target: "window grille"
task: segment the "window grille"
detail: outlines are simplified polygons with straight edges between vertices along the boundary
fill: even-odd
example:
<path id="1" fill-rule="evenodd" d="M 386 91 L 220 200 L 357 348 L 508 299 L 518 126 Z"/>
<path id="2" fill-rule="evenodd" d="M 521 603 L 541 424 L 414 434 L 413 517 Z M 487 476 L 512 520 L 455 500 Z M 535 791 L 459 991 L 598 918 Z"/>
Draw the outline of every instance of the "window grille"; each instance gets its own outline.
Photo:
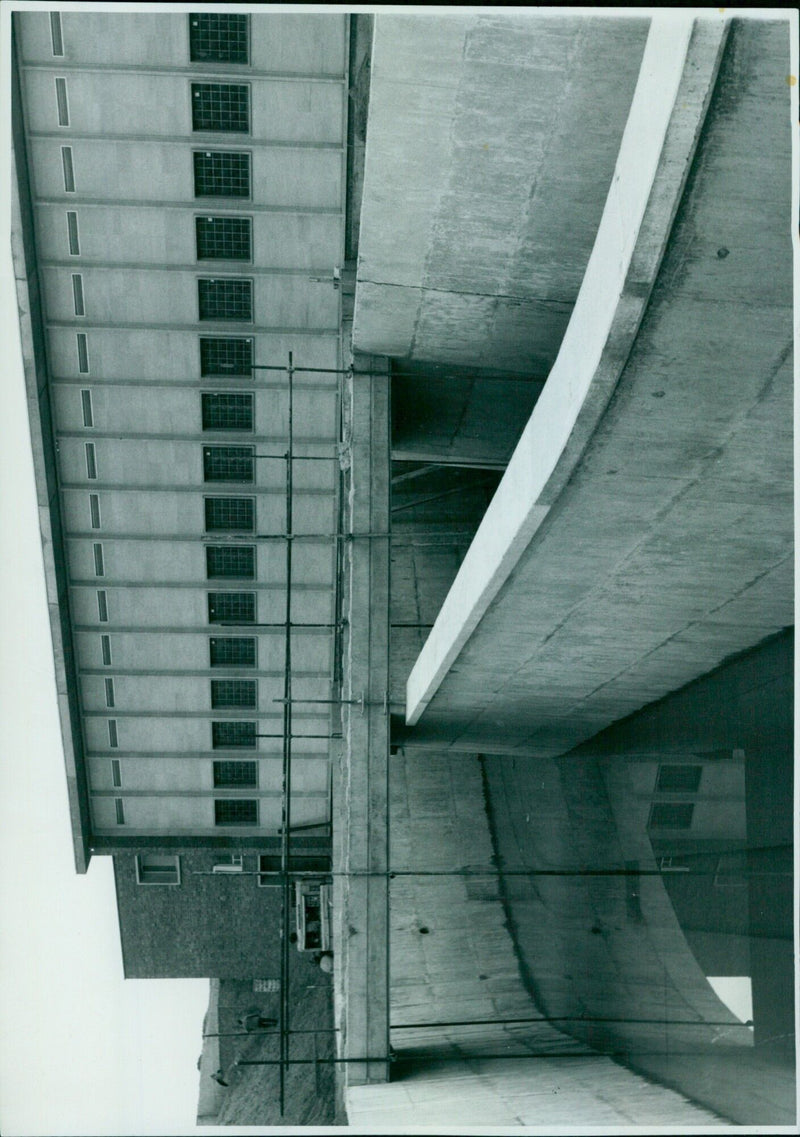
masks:
<path id="1" fill-rule="evenodd" d="M 99 496 L 96 494 L 90 494 L 89 497 L 90 509 L 91 527 L 94 529 L 99 529 L 101 525 Z"/>
<path id="2" fill-rule="evenodd" d="M 225 623 L 238 624 L 247 624 L 255 622 L 255 592 L 216 592 L 208 594 L 208 606 L 209 622 L 213 624 Z"/>
<path id="3" fill-rule="evenodd" d="M 210 667 L 256 667 L 256 638 L 235 637 L 225 638 L 217 637 L 210 640 Z"/>
<path id="4" fill-rule="evenodd" d="M 192 105 L 192 125 L 194 131 L 248 133 L 249 129 L 249 86 L 245 84 L 191 83 Z"/>
<path id="5" fill-rule="evenodd" d="M 255 579 L 255 546 L 227 545 L 221 546 L 206 546 L 206 562 L 207 578 L 212 579 Z"/>
<path id="6" fill-rule="evenodd" d="M 238 446 L 203 447 L 204 481 L 209 482 L 235 482 L 252 483 L 254 479 L 254 451 L 252 447 Z"/>
<path id="7" fill-rule="evenodd" d="M 97 595 L 98 610 L 99 622 L 108 622 L 108 615 L 107 594 L 105 590 L 98 590 Z"/>
<path id="8" fill-rule="evenodd" d="M 66 218 L 67 216 L 68 243 L 70 255 L 80 255 L 77 213 L 74 211 L 67 211 Z"/>
<path id="9" fill-rule="evenodd" d="M 180 885 L 180 857 L 173 855 L 149 854 L 136 855 L 136 875 L 137 883 L 141 885 Z"/>
<path id="10" fill-rule="evenodd" d="M 88 442 L 85 445 L 86 468 L 87 470 L 87 478 L 91 480 L 96 480 L 97 476 L 97 470 L 95 446 L 94 443 Z"/>
<path id="11" fill-rule="evenodd" d="M 83 423 L 85 427 L 91 427 L 94 425 L 93 420 L 93 411 L 91 390 L 86 389 L 81 391 L 81 396 Z"/>
<path id="12" fill-rule="evenodd" d="M 199 320 L 211 320 L 253 322 L 252 284 L 250 280 L 238 278 L 208 279 L 200 278 L 198 282 L 199 312 Z"/>
<path id="13" fill-rule="evenodd" d="M 74 312 L 76 316 L 85 316 L 85 303 L 82 274 L 72 274 L 72 284 L 73 292 Z"/>
<path id="14" fill-rule="evenodd" d="M 252 224 L 250 218 L 228 217 L 195 217 L 197 260 L 216 259 L 250 261 L 252 254 Z"/>
<path id="15" fill-rule="evenodd" d="M 248 392 L 215 392 L 202 394 L 201 399 L 203 430 L 211 430 L 228 431 L 232 430 L 253 432 L 254 426 L 254 403 L 253 394 Z"/>
<path id="16" fill-rule="evenodd" d="M 96 543 L 93 546 L 95 571 L 95 575 L 100 577 L 104 576 L 104 556 L 102 544 Z"/>
<path id="17" fill-rule="evenodd" d="M 86 333 L 76 333 L 78 360 L 79 373 L 89 373 L 88 350 L 88 343 Z"/>
<path id="18" fill-rule="evenodd" d="M 254 528 L 255 509 L 253 498 L 205 498 L 205 527 L 208 532 L 252 532 Z"/>
<path id="19" fill-rule="evenodd" d="M 251 194 L 250 163 L 250 155 L 245 152 L 221 151 L 196 151 L 194 155 L 194 191 L 196 197 L 249 198 Z"/>
<path id="20" fill-rule="evenodd" d="M 256 749 L 256 723 L 248 721 L 217 721 L 212 723 L 212 749 Z"/>
<path id="21" fill-rule="evenodd" d="M 223 679 L 225 680 L 211 680 L 211 705 L 213 709 L 239 708 L 254 709 L 257 704 L 257 685 L 255 680 Z"/>
<path id="22" fill-rule="evenodd" d="M 215 824 L 220 826 L 227 825 L 258 825 L 258 800 L 235 799 L 216 799 L 214 803 L 215 807 Z"/>
<path id="23" fill-rule="evenodd" d="M 64 51 L 61 15 L 59 11 L 50 12 L 51 42 L 52 40 L 52 54 L 55 56 L 64 56 Z"/>
<path id="24" fill-rule="evenodd" d="M 255 788 L 258 783 L 258 769 L 256 761 L 214 761 L 213 766 L 214 788 Z"/>
<path id="25" fill-rule="evenodd" d="M 55 80 L 56 99 L 57 105 L 58 125 L 64 127 L 69 126 L 69 113 L 66 78 L 58 77 Z"/>
<path id="26" fill-rule="evenodd" d="M 72 147 L 64 145 L 61 149 L 64 183 L 65 192 L 75 192 L 75 184 Z"/>
<path id="27" fill-rule="evenodd" d="M 695 793 L 699 790 L 702 774 L 702 765 L 676 764 L 677 765 L 659 765 L 656 790 L 660 792 Z"/>
<path id="28" fill-rule="evenodd" d="M 107 635 L 101 635 L 101 642 L 102 658 L 104 666 L 110 666 L 112 661 L 111 652 L 110 637 Z"/>
<path id="29" fill-rule="evenodd" d="M 109 746 L 112 748 L 118 748 L 118 740 L 117 721 L 112 719 L 108 720 Z"/>
<path id="30" fill-rule="evenodd" d="M 253 356 L 253 340 L 240 337 L 200 337 L 201 376 L 205 378 L 221 376 L 226 377 L 248 377 L 252 376 Z"/>
<path id="31" fill-rule="evenodd" d="M 693 803 L 672 803 L 660 802 L 652 804 L 648 821 L 648 829 L 667 829 L 686 830 L 691 827 L 694 807 Z"/>
<path id="32" fill-rule="evenodd" d="M 189 17 L 190 57 L 191 62 L 203 62 L 207 61 L 248 64 L 248 16 L 242 15 L 211 13 L 191 13 Z"/>

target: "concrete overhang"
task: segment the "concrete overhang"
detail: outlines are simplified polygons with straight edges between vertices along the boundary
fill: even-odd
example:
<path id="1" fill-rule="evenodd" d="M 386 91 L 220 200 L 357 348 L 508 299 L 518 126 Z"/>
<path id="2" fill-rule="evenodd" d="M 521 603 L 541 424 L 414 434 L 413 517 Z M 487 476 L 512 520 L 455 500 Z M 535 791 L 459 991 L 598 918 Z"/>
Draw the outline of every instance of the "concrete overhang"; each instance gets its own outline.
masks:
<path id="1" fill-rule="evenodd" d="M 561 753 L 611 722 L 678 687 L 792 622 L 792 280 L 789 22 L 670 16 L 653 18 L 609 196 L 580 292 L 555 364 L 501 483 L 407 683 L 407 721 L 423 739 L 548 754 Z"/>

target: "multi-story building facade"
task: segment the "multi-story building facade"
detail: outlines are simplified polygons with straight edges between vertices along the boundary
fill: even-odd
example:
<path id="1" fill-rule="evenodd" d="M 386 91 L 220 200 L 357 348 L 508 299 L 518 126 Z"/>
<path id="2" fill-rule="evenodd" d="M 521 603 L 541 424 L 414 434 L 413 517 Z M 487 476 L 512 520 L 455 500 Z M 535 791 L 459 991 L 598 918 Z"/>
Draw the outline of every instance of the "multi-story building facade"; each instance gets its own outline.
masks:
<path id="1" fill-rule="evenodd" d="M 340 268 L 345 256 L 348 19 L 340 14 L 29 12 L 15 15 L 15 143 L 20 215 L 17 267 L 30 303 L 21 295 L 27 378 L 32 410 L 77 866 L 83 872 L 93 852 L 121 854 L 140 884 L 181 884 L 180 849 L 196 846 L 269 853 L 282 821 L 282 735 L 287 607 L 286 527 L 315 538 L 294 543 L 291 575 L 293 698 L 311 700 L 295 709 L 291 824 L 314 836 L 329 834 L 329 698 L 333 679 L 339 477 Z M 290 409 L 294 458 L 290 500 L 285 472 Z"/>

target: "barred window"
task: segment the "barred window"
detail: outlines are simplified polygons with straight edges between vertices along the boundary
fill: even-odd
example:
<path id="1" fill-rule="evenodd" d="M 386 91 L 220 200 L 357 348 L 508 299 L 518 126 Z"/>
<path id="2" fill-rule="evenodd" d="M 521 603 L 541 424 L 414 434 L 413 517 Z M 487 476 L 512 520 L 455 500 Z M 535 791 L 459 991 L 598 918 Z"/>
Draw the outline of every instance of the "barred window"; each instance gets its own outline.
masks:
<path id="1" fill-rule="evenodd" d="M 255 579 L 255 546 L 224 545 L 220 546 L 206 546 L 206 562 L 207 578 L 212 579 Z"/>
<path id="2" fill-rule="evenodd" d="M 237 788 L 256 787 L 258 783 L 257 773 L 258 769 L 256 761 L 214 761 L 213 766 L 214 788 Z"/>
<path id="3" fill-rule="evenodd" d="M 212 749 L 256 749 L 256 723 L 247 721 L 217 721 L 212 723 Z"/>
<path id="4" fill-rule="evenodd" d="M 115 788 L 121 788 L 121 762 L 117 759 L 111 759 L 112 783 Z"/>
<path id="5" fill-rule="evenodd" d="M 254 530 L 255 504 L 252 498 L 205 498 L 205 527 L 208 532 L 250 532 Z"/>
<path id="6" fill-rule="evenodd" d="M 93 416 L 92 394 L 90 389 L 81 390 L 81 399 L 83 423 L 85 427 L 94 427 Z"/>
<path id="7" fill-rule="evenodd" d="M 79 333 L 76 336 L 78 359 L 78 368 L 81 373 L 89 373 L 88 348 L 88 341 L 86 333 Z"/>
<path id="8" fill-rule="evenodd" d="M 220 826 L 225 825 L 258 825 L 258 800 L 237 799 L 216 799 L 214 803 L 215 807 L 215 824 Z"/>
<path id="9" fill-rule="evenodd" d="M 241 337 L 200 337 L 200 348 L 201 374 L 203 378 L 220 376 L 229 377 L 251 377 L 253 365 L 253 340 Z"/>
<path id="10" fill-rule="evenodd" d="M 211 680 L 211 705 L 213 709 L 240 708 L 254 709 L 257 704 L 257 684 L 255 680 L 223 679 L 219 680 Z"/>
<path id="11" fill-rule="evenodd" d="M 209 622 L 213 624 L 226 623 L 247 624 L 255 622 L 255 592 L 213 592 L 208 594 L 208 608 Z"/>
<path id="12" fill-rule="evenodd" d="M 253 394 L 249 392 L 215 392 L 202 394 L 201 398 L 203 430 L 215 430 L 228 431 L 232 430 L 253 432 L 254 426 L 254 403 Z"/>
<path id="13" fill-rule="evenodd" d="M 239 482 L 252 483 L 254 479 L 254 451 L 252 447 L 242 446 L 208 446 L 203 448 L 204 481 L 209 482 Z"/>
<path id="14" fill-rule="evenodd" d="M 80 246 L 78 228 L 77 212 L 73 211 L 67 211 L 66 215 L 67 221 L 67 230 L 69 253 L 75 256 L 80 255 Z"/>
<path id="15" fill-rule="evenodd" d="M 238 278 L 206 279 L 200 278 L 198 282 L 199 314 L 200 320 L 221 320 L 253 322 L 252 284 L 251 280 Z"/>
<path id="16" fill-rule="evenodd" d="M 104 555 L 103 546 L 100 542 L 93 545 L 93 550 L 95 570 L 95 575 L 99 577 L 104 576 Z"/>
<path id="17" fill-rule="evenodd" d="M 97 480 L 97 471 L 96 452 L 94 443 L 88 442 L 85 445 L 85 455 L 87 474 L 89 480 Z"/>
<path id="18" fill-rule="evenodd" d="M 691 827 L 694 807 L 692 803 L 661 803 L 652 803 L 648 823 L 648 829 L 670 829 L 685 830 Z"/>
<path id="19" fill-rule="evenodd" d="M 110 636 L 106 635 L 101 635 L 101 643 L 102 661 L 105 666 L 110 666 L 112 661 Z"/>
<path id="20" fill-rule="evenodd" d="M 242 15 L 211 13 L 190 13 L 189 20 L 190 46 L 190 61 L 195 62 L 204 62 L 208 61 L 248 64 L 248 16 Z"/>
<path id="21" fill-rule="evenodd" d="M 245 133 L 249 132 L 249 86 L 245 84 L 191 83 L 192 101 L 192 125 L 194 131 Z"/>
<path id="22" fill-rule="evenodd" d="M 250 261 L 252 256 L 252 223 L 250 218 L 230 217 L 197 217 L 195 221 L 196 227 L 197 260 L 216 259 Z"/>
<path id="23" fill-rule="evenodd" d="M 64 56 L 63 36 L 60 12 L 54 11 L 50 13 L 52 52 L 53 56 Z"/>
<path id="24" fill-rule="evenodd" d="M 109 719 L 108 722 L 109 744 L 110 748 L 118 748 L 118 735 L 117 720 Z"/>
<path id="25" fill-rule="evenodd" d="M 115 819 L 117 824 L 125 824 L 124 807 L 123 800 L 120 798 L 115 798 Z"/>
<path id="26" fill-rule="evenodd" d="M 256 638 L 234 637 L 227 638 L 216 637 L 210 639 L 210 667 L 256 667 Z"/>
<path id="27" fill-rule="evenodd" d="M 109 622 L 108 609 L 107 594 L 105 590 L 97 590 L 98 617 L 100 622 Z"/>
<path id="28" fill-rule="evenodd" d="M 64 145 L 61 149 L 65 192 L 71 193 L 75 192 L 75 183 L 72 148 Z"/>
<path id="29" fill-rule="evenodd" d="M 250 162 L 250 153 L 227 151 L 196 151 L 193 156 L 194 162 L 194 194 L 199 197 L 249 198 L 251 193 Z"/>

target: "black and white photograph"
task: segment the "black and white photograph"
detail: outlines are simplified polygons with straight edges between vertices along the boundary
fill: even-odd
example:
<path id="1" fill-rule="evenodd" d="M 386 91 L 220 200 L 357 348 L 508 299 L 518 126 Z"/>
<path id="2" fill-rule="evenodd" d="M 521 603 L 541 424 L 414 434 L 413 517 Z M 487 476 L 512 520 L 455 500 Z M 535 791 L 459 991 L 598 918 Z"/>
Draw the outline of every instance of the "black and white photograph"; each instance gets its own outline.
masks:
<path id="1" fill-rule="evenodd" d="M 797 1133 L 798 801 L 795 758 L 794 343 L 800 173 L 797 9 L 65 3 L 7 0 L 1 5 L 0 590 L 0 1131 L 7 1137 L 302 1133 Z"/>

